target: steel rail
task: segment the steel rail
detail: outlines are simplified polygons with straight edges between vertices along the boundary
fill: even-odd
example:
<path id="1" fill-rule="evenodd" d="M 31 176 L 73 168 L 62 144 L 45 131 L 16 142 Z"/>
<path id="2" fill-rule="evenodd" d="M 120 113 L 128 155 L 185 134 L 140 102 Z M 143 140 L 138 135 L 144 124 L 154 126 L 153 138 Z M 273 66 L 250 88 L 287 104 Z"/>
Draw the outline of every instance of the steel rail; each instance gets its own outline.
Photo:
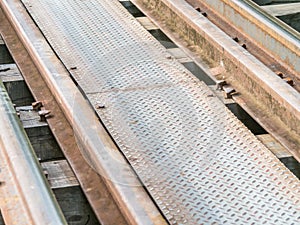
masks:
<path id="1" fill-rule="evenodd" d="M 233 224 L 273 221 L 298 221 L 299 213 L 296 203 L 298 182 L 280 163 L 228 110 L 206 85 L 198 80 L 176 61 L 167 55 L 166 51 L 124 8 L 118 1 L 104 0 L 83 1 L 79 0 L 59 1 L 38 0 L 34 1 L 22 0 L 26 8 L 53 48 L 87 97 L 119 147 L 126 157 L 167 219 L 171 224 L 180 223 L 196 224 L 209 223 L 223 224 L 229 221 Z M 284 213 L 279 212 L 275 206 L 270 203 L 270 199 L 277 199 L 276 194 L 278 190 L 287 199 L 294 199 L 296 204 L 282 199 Z M 271 210 L 260 216 L 257 212 L 265 208 Z M 294 208 L 288 216 L 284 210 L 288 207 Z M 255 213 L 249 211 L 249 205 L 253 205 Z M 281 181 L 275 184 L 272 176 Z M 252 181 L 261 181 L 256 187 Z M 296 193 L 289 198 L 288 193 Z M 288 187 L 279 187 L 288 183 Z M 291 179 L 287 180 L 284 173 Z M 282 189 L 288 189 L 284 194 Z M 275 189 L 270 189 L 273 184 Z"/>
<path id="2" fill-rule="evenodd" d="M 83 151 L 83 154 L 90 163 L 100 174 L 127 221 L 131 224 L 164 224 L 166 223 L 158 210 L 142 186 L 136 175 L 123 157 L 106 131 L 99 121 L 89 104 L 85 99 L 70 77 L 69 73 L 55 55 L 43 36 L 30 18 L 20 1 L 14 0 L 6 0 L 0 2 L 0 6 L 16 32 L 31 58 L 35 64 L 64 113 L 69 122 L 73 127 L 77 143 Z M 92 163 L 91 159 L 98 159 L 98 164 Z"/>
<path id="3" fill-rule="evenodd" d="M 254 31 L 249 31 L 252 27 L 247 28 L 248 23 L 256 23 L 252 21 L 249 22 L 247 17 L 244 27 L 240 27 L 235 24 L 239 22 L 234 23 L 229 19 L 225 16 L 221 14 L 211 6 L 207 5 L 205 1 L 191 0 L 186 0 L 190 5 L 202 13 L 206 14 L 209 21 L 213 23 L 223 31 L 229 36 L 233 38 L 237 43 L 247 49 L 248 52 L 254 56 L 268 67 L 273 71 L 280 75 L 285 81 L 290 83 L 297 91 L 300 91 L 300 78 L 299 73 L 288 64 L 277 57 L 267 48 L 263 46 L 255 39 L 251 36 L 249 36 L 249 32 L 256 37 L 258 35 L 252 34 Z M 297 41 L 299 34 L 289 26 L 277 18 L 265 12 L 262 7 L 258 8 L 258 6 L 254 4 L 254 5 L 262 14 L 266 16 L 266 21 L 272 21 L 265 25 L 275 24 L 271 27 L 264 27 L 262 32 L 269 33 L 275 28 L 272 27 L 277 27 L 277 29 L 281 29 L 283 33 L 290 34 Z M 245 9 L 245 12 L 241 13 L 240 17 L 242 17 L 246 14 L 247 15 L 248 9 Z M 266 37 L 272 44 L 272 38 Z M 288 46 L 288 41 L 283 41 L 283 43 Z M 233 14 L 233 10 L 225 14 Z M 254 12 L 253 14 L 254 18 L 256 15 Z M 274 33 L 278 36 L 281 34 Z M 260 27 L 263 25 L 258 25 L 256 26 Z M 289 62 L 294 64 L 297 62 Z M 263 43 L 267 40 L 262 40 Z M 263 17 L 260 19 L 264 21 Z M 252 11 L 249 12 L 251 15 Z M 240 9 L 241 11 L 244 9 Z"/>
<path id="4" fill-rule="evenodd" d="M 221 16 L 224 20 L 228 22 L 257 43 L 262 49 L 264 49 L 271 54 L 278 60 L 279 60 L 295 71 L 300 77 L 300 34 L 285 23 L 267 13 L 260 7 L 251 0 L 205 0 L 200 3 L 205 5 Z"/>
<path id="5" fill-rule="evenodd" d="M 283 16 L 288 15 L 295 14 L 300 12 L 300 3 L 298 2 L 296 3 L 283 3 L 276 5 L 264 5 L 260 6 L 261 8 L 269 14 L 273 16 Z"/>
<path id="6" fill-rule="evenodd" d="M 30 224 L 34 224 L 38 225 L 43 224 L 51 224 L 56 225 L 63 224 L 67 224 L 59 206 L 54 197 L 41 170 L 33 149 L 29 141 L 11 102 L 2 82 L 0 80 L 0 148 L 4 157 L 1 160 L 5 161 L 9 168 L 18 191 L 18 198 L 22 203 L 24 210 L 31 222 Z M 3 196 L 2 201 L 13 201 L 13 196 Z M 15 219 L 12 215 L 7 223 Z M 11 188 L 4 185 L 0 188 Z"/>
<path id="7" fill-rule="evenodd" d="M 205 0 L 201 2 L 216 12 L 225 20 L 252 39 L 262 48 L 270 53 L 278 60 L 279 60 L 295 71 L 299 77 L 300 69 L 300 34 L 285 23 L 267 13 L 256 4 L 249 0 L 237 1 L 239 0 Z"/>
<path id="8" fill-rule="evenodd" d="M 123 225 L 127 224 L 119 209 L 104 183 L 102 177 L 97 174 L 84 159 L 79 150 L 74 135 L 73 130 L 53 96 L 50 90 L 41 76 L 24 47 L 21 43 L 15 32 L 11 27 L 11 25 L 2 13 L 0 13 L 1 18 L 0 27 L 0 31 L 8 47 L 10 52 L 13 56 L 15 63 L 17 63 L 20 70 L 34 98 L 38 101 L 42 101 L 45 108 L 50 109 L 53 116 L 47 119 L 47 123 L 67 160 L 75 174 L 85 195 L 94 211 L 95 214 L 102 225 L 111 224 L 116 224 Z M 18 212 L 18 219 L 22 213 Z M 15 207 L 14 212 L 20 208 Z M 15 224 L 21 225 L 19 222 Z"/>
<path id="9" fill-rule="evenodd" d="M 255 116 L 268 132 L 274 134 L 279 141 L 290 150 L 295 157 L 300 160 L 299 142 L 300 128 L 299 124 L 300 116 L 300 108 L 299 93 L 294 89 L 283 81 L 265 65 L 237 43 L 185 1 L 181 0 L 131 0 L 146 13 L 157 21 L 160 21 L 167 30 L 174 32 L 187 42 L 191 46 L 197 46 L 196 53 L 206 60 L 213 66 L 221 66 L 224 71 L 219 75 L 225 78 L 230 84 L 234 86 L 239 93 L 239 100 L 241 104 L 247 103 L 250 114 Z"/>
<path id="10" fill-rule="evenodd" d="M 76 134 L 85 134 L 88 136 L 78 136 L 78 143 L 84 147 L 83 153 L 87 151 L 89 159 L 93 157 L 102 163 L 94 163 L 93 165 L 100 173 L 106 177 L 117 179 L 110 183 L 107 181 L 109 187 L 114 191 L 113 194 L 121 206 L 127 207 L 122 209 L 124 213 L 131 223 L 136 223 L 151 224 L 156 218 L 156 223 L 163 223 L 164 221 L 160 220 L 159 215 L 152 212 L 152 218 L 148 213 L 143 202 L 144 198 L 138 198 L 139 194 L 137 192 L 141 193 L 141 189 L 135 187 L 129 188 L 126 185 L 139 185 L 135 180 L 130 180 L 135 177 L 128 176 L 128 167 L 119 164 L 124 162 L 118 154 L 117 150 L 103 129 L 97 127 L 99 123 L 78 91 L 70 80 L 67 71 L 56 64 L 57 60 L 53 55 L 47 44 L 45 44 L 44 39 L 31 29 L 36 26 L 32 26 L 28 30 L 28 26 L 33 24 L 28 23 L 28 18 L 26 19 L 18 14 L 14 14 L 19 11 L 9 9 L 15 9 L 13 4 L 12 7 L 5 11 L 9 15 L 14 15 L 10 18 L 14 25 L 15 29 L 22 32 L 19 34 L 36 64 L 42 73 L 44 78 L 49 85 L 56 98 L 64 107 L 65 112 L 69 120 L 74 126 Z M 273 165 L 280 171 L 277 160 Z M 124 188 L 124 183 L 114 183 L 115 181 L 120 182 L 127 182 Z M 296 181 L 294 177 L 290 177 L 292 182 Z M 270 152 L 266 154 L 274 157 Z M 173 204 L 170 204 L 171 209 L 173 210 Z M 162 192 L 165 197 L 169 195 Z M 73 113 L 68 112 L 73 108 Z M 258 159 L 253 157 L 253 162 Z M 238 197 L 235 201 L 241 201 Z M 100 135 L 101 141 L 97 140 Z M 181 212 L 180 216 L 186 214 Z M 74 101 L 76 104 L 69 104 Z M 110 158 L 114 156 L 116 160 Z M 230 162 L 230 160 L 226 160 L 226 163 Z M 254 142 L 259 144 L 256 139 Z M 199 197 L 204 196 L 201 193 Z M 199 204 L 204 203 L 201 200 Z M 196 206 L 197 211 L 200 208 Z M 250 141 L 251 145 L 255 144 Z M 238 186 L 238 182 L 234 183 Z M 137 214 L 138 218 L 134 218 Z M 208 188 L 213 188 L 214 185 Z M 206 177 L 210 177 L 203 174 Z M 279 190 L 287 188 L 285 187 Z"/>

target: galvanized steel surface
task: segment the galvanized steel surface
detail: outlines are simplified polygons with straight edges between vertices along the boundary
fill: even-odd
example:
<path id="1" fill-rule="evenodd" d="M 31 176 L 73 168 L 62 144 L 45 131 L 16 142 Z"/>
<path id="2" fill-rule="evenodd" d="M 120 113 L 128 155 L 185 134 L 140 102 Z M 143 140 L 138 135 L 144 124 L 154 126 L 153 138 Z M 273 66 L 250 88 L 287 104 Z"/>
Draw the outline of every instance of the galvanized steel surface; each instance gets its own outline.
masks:
<path id="1" fill-rule="evenodd" d="M 198 81 L 167 53 L 165 49 L 141 27 L 137 21 L 116 1 L 108 0 L 73 1 L 45 0 L 30 1 L 22 0 L 50 43 L 85 93 L 108 130 L 139 176 L 149 192 L 171 224 L 295 224 L 300 218 L 300 183 L 222 104 L 203 83 Z"/>

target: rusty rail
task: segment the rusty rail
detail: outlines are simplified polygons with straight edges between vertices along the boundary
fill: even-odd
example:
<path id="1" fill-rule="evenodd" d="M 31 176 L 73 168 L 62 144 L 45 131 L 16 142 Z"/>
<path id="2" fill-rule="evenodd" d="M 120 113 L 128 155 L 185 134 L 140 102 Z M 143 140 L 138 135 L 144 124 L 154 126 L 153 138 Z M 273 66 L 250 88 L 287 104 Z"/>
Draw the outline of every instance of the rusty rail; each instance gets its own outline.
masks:
<path id="1" fill-rule="evenodd" d="M 224 78 L 236 88 L 240 94 L 238 100 L 241 105 L 247 105 L 248 112 L 256 117 L 266 130 L 276 136 L 279 141 L 290 150 L 295 157 L 300 161 L 300 143 L 299 139 L 300 133 L 300 110 L 299 93 L 283 81 L 270 69 L 227 35 L 195 9 L 185 1 L 179 0 L 133 0 L 134 3 L 150 16 L 161 23 L 168 32 L 173 32 L 180 36 L 190 46 L 197 46 L 192 49 L 194 51 L 209 63 L 211 67 L 223 67 L 223 72 L 219 75 Z M 289 48 L 292 50 L 299 49 L 298 41 L 292 37 L 295 48 Z M 292 38 L 290 36 L 287 42 Z M 272 29 L 273 26 L 267 29 Z"/>
<path id="2" fill-rule="evenodd" d="M 68 122 L 72 127 L 74 133 L 67 135 L 74 135 L 74 140 L 73 147 L 81 151 L 84 157 L 96 171 L 101 171 L 100 175 L 102 180 L 118 207 L 124 217 L 120 220 L 122 224 L 125 224 L 124 218 L 131 224 L 153 224 L 151 223 L 166 224 L 160 213 L 150 198 L 133 171 L 119 151 L 105 129 L 100 123 L 94 112 L 74 83 L 70 77 L 69 73 L 52 51 L 47 42 L 27 13 L 21 2 L 17 0 L 1 1 L 0 6 L 11 26 L 7 30 L 2 29 L 4 38 L 9 43 L 8 48 L 18 56 L 18 50 L 15 48 L 14 41 L 8 41 L 11 36 L 9 30 L 13 28 L 25 49 L 28 56 L 32 60 L 41 76 L 52 94 L 55 101 L 59 103 L 60 108 Z M 83 177 L 86 171 L 80 171 L 80 166 L 79 162 L 73 154 L 71 150 L 66 150 L 66 156 L 75 172 L 76 176 Z M 25 79 L 29 86 L 35 87 L 35 94 L 42 98 L 40 87 L 27 70 Z M 91 184 L 82 183 L 89 189 L 86 191 L 87 197 L 95 211 L 101 214 L 102 208 L 94 208 L 92 202 L 91 189 L 95 191 Z M 27 68 L 21 55 L 14 59 L 23 73 Z M 97 158 L 100 162 L 96 164 L 91 164 L 91 158 Z M 112 219 L 111 214 L 106 213 L 105 220 Z M 50 100 L 46 100 L 47 105 L 51 105 Z M 64 145 L 63 151 L 67 146 L 61 138 Z M 55 121 L 53 121 L 53 126 L 55 126 Z M 101 207 L 101 203 L 96 206 Z M 51 128 L 51 119 L 49 123 Z"/>
<path id="3" fill-rule="evenodd" d="M 290 68 L 300 75 L 300 34 L 283 22 L 275 17 L 272 16 L 267 13 L 260 7 L 250 0 L 239 1 L 233 0 L 205 0 L 200 3 L 204 4 L 215 12 L 226 21 L 253 40 L 262 48 L 264 49 L 277 59 L 286 64 Z"/>
<path id="4" fill-rule="evenodd" d="M 59 206 L 54 197 L 52 192 L 49 187 L 40 167 L 31 145 L 19 120 L 2 82 L 0 80 L 0 136 L 1 174 L 1 184 L 0 191 L 3 196 L 1 198 L 1 203 L 6 205 L 1 206 L 4 219 L 8 224 L 51 224 L 56 225 L 63 224 L 67 224 Z M 17 204 L 19 209 L 14 209 Z M 10 185 L 13 182 L 13 186 Z"/>

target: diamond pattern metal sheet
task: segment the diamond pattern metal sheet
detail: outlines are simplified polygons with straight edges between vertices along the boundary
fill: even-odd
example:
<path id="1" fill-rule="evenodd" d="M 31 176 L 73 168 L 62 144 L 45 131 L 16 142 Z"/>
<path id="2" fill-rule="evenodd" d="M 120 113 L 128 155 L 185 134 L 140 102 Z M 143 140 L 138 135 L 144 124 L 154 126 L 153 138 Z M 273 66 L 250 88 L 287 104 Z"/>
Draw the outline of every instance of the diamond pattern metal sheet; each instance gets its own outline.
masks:
<path id="1" fill-rule="evenodd" d="M 294 224 L 300 219 L 299 202 L 299 181 L 267 150 L 261 144 L 221 103 L 217 97 L 212 96 L 210 90 L 203 84 L 188 83 L 169 87 L 143 90 L 121 91 L 93 94 L 88 94 L 93 105 L 104 104 L 106 108 L 98 109 L 97 112 L 143 182 L 164 213 L 167 219 L 173 224 Z"/>
<path id="2" fill-rule="evenodd" d="M 63 60 L 76 80 L 87 93 L 93 92 L 108 91 L 112 89 L 119 89 L 134 88 L 142 86 L 169 85 L 187 80 L 191 78 L 180 64 L 173 64 L 173 58 L 161 44 L 154 39 L 124 8 L 121 4 L 111 1 L 32 1 L 24 0 L 29 11 L 57 53 Z M 174 78 L 173 74 L 177 74 L 176 79 Z M 169 70 L 173 67 L 172 71 Z"/>
<path id="3" fill-rule="evenodd" d="M 33 1 L 23 0 L 28 10 L 56 52 L 85 93 L 108 130 L 165 216 L 171 224 L 297 224 L 300 220 L 300 185 L 298 180 L 247 130 L 203 83 L 197 80 L 168 54 L 166 50 L 140 26 L 138 22 L 115 0 L 37 0 Z"/>

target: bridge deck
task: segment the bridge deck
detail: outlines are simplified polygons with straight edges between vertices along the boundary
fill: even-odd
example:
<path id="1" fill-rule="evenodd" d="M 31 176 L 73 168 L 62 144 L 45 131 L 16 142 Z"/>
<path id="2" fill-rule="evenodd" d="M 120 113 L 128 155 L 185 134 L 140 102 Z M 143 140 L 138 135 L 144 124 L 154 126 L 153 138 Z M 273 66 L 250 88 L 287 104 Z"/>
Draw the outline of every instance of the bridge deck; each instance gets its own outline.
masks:
<path id="1" fill-rule="evenodd" d="M 38 0 L 34 1 L 22 0 L 29 12 L 51 45 L 94 107 L 103 123 L 125 156 L 168 221 L 173 224 L 296 224 L 300 218 L 300 184 L 298 179 L 291 174 L 269 150 L 264 147 L 250 131 L 246 129 L 209 89 L 204 83 L 198 80 L 170 55 L 116 0 L 91 0 L 87 1 L 77 0 Z"/>

